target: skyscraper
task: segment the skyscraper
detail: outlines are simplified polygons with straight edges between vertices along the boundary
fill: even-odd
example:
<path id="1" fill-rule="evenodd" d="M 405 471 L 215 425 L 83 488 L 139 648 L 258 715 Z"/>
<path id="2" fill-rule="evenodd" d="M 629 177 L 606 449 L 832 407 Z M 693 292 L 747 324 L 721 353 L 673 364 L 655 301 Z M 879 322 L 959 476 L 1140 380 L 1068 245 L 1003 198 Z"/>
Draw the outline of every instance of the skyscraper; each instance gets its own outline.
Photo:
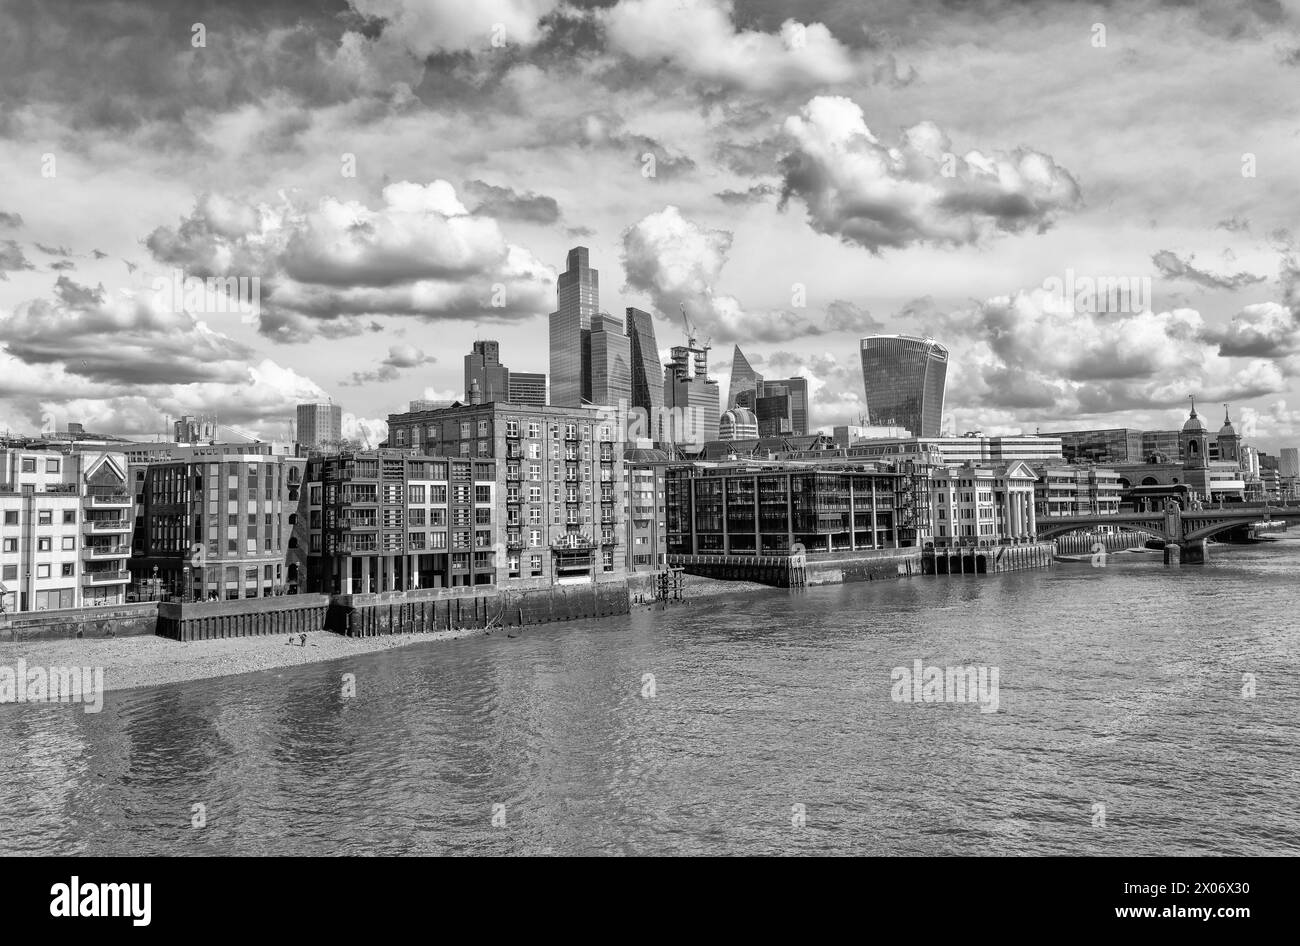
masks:
<path id="1" fill-rule="evenodd" d="M 473 381 L 477 381 L 482 402 L 503 401 L 509 400 L 510 370 L 500 363 L 499 352 L 499 343 L 494 340 L 481 340 L 473 342 L 471 353 L 464 356 L 464 389 L 467 395 Z"/>
<path id="2" fill-rule="evenodd" d="M 574 247 L 567 254 L 567 269 L 557 278 L 557 310 L 550 315 L 549 336 L 550 380 L 550 401 L 554 406 L 578 406 L 591 402 L 592 392 L 590 341 L 592 319 L 599 314 L 599 272 L 589 266 L 589 250 L 585 247 Z"/>
<path id="3" fill-rule="evenodd" d="M 800 377 L 792 377 L 785 379 L 759 382 L 759 395 L 761 399 L 785 396 L 789 398 L 788 416 L 790 427 L 789 432 L 794 436 L 802 436 L 808 433 L 809 413 L 807 379 Z"/>
<path id="4" fill-rule="evenodd" d="M 342 439 L 342 407 L 331 403 L 309 403 L 297 405 L 296 414 L 297 423 L 296 432 L 296 441 L 304 446 L 313 447 L 336 443 Z"/>
<path id="5" fill-rule="evenodd" d="M 763 378 L 751 366 L 737 344 L 734 349 L 730 378 L 727 405 L 729 409 L 738 406 L 737 398 L 742 392 L 755 391 L 762 384 Z"/>
<path id="6" fill-rule="evenodd" d="M 674 346 L 671 350 L 672 361 L 665 367 L 664 394 L 665 413 L 658 440 L 697 450 L 706 442 L 718 439 L 720 414 L 720 394 L 717 382 L 707 377 L 707 349 L 689 346 Z"/>
<path id="7" fill-rule="evenodd" d="M 1300 452 L 1294 447 L 1280 449 L 1278 470 L 1281 477 L 1300 477 Z"/>
<path id="8" fill-rule="evenodd" d="M 664 388 L 661 380 L 663 371 L 659 358 L 652 317 L 648 312 L 632 307 L 626 307 L 626 330 L 630 343 L 630 353 L 632 372 L 631 407 L 644 410 L 650 423 L 657 419 L 664 402 Z"/>
<path id="9" fill-rule="evenodd" d="M 934 437 L 940 434 L 949 350 L 932 339 L 901 335 L 875 335 L 861 339 L 861 356 L 869 424 L 876 426 L 902 426 L 918 437 Z"/>
<path id="10" fill-rule="evenodd" d="M 618 407 L 628 405 L 632 398 L 632 368 L 630 352 L 630 338 L 625 334 L 623 321 L 606 313 L 600 313 L 593 317 L 589 334 L 589 355 L 590 391 L 586 398 L 593 405 Z"/>

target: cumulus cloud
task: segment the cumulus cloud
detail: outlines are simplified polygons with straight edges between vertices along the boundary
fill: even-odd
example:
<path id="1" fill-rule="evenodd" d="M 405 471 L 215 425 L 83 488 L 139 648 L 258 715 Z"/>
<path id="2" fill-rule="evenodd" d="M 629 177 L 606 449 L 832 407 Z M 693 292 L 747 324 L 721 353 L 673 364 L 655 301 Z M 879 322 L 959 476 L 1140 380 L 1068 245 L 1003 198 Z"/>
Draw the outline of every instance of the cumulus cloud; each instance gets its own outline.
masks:
<path id="1" fill-rule="evenodd" d="M 1276 303 L 1269 302 L 1246 306 L 1232 318 L 1225 329 L 1207 331 L 1207 339 L 1219 343 L 1219 354 L 1225 356 L 1278 358 L 1300 353 L 1300 321 L 1294 311 Z"/>
<path id="2" fill-rule="evenodd" d="M 401 344 L 390 347 L 388 354 L 373 370 L 353 372 L 349 381 L 340 382 L 345 386 L 354 386 L 374 382 L 388 382 L 396 379 L 403 370 L 436 363 L 436 357 L 427 354 L 420 349 L 410 344 Z"/>
<path id="3" fill-rule="evenodd" d="M 579 122 L 578 144 L 583 147 L 626 151 L 630 160 L 640 167 L 646 180 L 669 179 L 681 176 L 695 170 L 696 164 L 690 157 L 671 148 L 650 136 L 633 132 L 627 129 L 622 118 L 608 111 L 587 113 Z M 653 168 L 653 175 L 647 172 Z"/>
<path id="4" fill-rule="evenodd" d="M 278 206 L 252 205 L 213 196 L 201 197 L 194 211 L 175 228 L 159 227 L 144 241 L 157 260 L 175 265 L 192 275 L 257 276 L 262 282 L 261 332 L 281 341 L 300 341 L 317 334 L 336 338 L 365 331 L 365 316 L 402 315 L 432 320 L 466 318 L 508 321 L 546 311 L 555 273 L 523 248 L 506 242 L 494 217 L 469 212 L 448 182 L 437 180 L 425 185 L 403 181 L 384 187 L 379 208 L 326 196 L 312 207 L 301 207 L 288 200 Z"/>
<path id="5" fill-rule="evenodd" d="M 728 257 L 733 235 L 728 231 L 704 227 L 682 216 L 678 208 L 670 205 L 645 217 L 624 232 L 622 252 L 628 287 L 648 294 L 655 308 L 666 318 L 675 318 L 679 305 L 684 303 L 691 318 L 704 335 L 720 341 L 757 340 L 777 341 L 821 333 L 821 329 L 799 313 L 785 309 L 746 310 L 736 298 L 714 291 Z"/>
<path id="6" fill-rule="evenodd" d="M 871 316 L 870 312 L 849 300 L 833 300 L 826 308 L 825 328 L 828 332 L 849 331 L 864 335 L 879 332 L 883 326 Z"/>
<path id="7" fill-rule="evenodd" d="M 15 229 L 21 227 L 23 223 L 21 215 L 16 213 L 0 212 L 0 227 Z"/>
<path id="8" fill-rule="evenodd" d="M 950 347 L 949 402 L 983 410 L 1010 412 L 1021 417 L 1068 418 L 1179 406 L 1193 390 L 1213 400 L 1237 400 L 1285 391 L 1288 366 L 1270 358 L 1253 358 L 1244 363 L 1222 356 L 1208 337 L 1201 314 L 1189 308 L 1165 312 L 1105 313 L 1080 312 L 1056 294 L 1034 289 L 989 299 L 972 308 L 948 312 L 930 311 L 924 329 Z"/>
<path id="9" fill-rule="evenodd" d="M 1215 226 L 1216 229 L 1222 229 L 1232 232 L 1248 232 L 1250 228 L 1250 224 L 1249 220 L 1237 215 L 1219 221 Z"/>
<path id="10" fill-rule="evenodd" d="M 7 280 L 6 273 L 24 270 L 30 270 L 35 268 L 26 258 L 20 245 L 15 240 L 2 240 L 0 244 L 0 280 Z"/>
<path id="11" fill-rule="evenodd" d="M 856 74 L 850 53 L 822 23 L 804 24 L 790 18 L 782 23 L 779 34 L 735 29 L 731 0 L 623 0 L 600 14 L 609 47 L 633 59 L 654 63 L 668 63 L 695 78 L 724 87 L 763 91 L 817 87 L 849 81 Z"/>
<path id="12" fill-rule="evenodd" d="M 473 180 L 466 183 L 463 189 L 465 194 L 476 203 L 473 209 L 474 213 L 487 215 L 495 218 L 514 219 L 541 224 L 552 224 L 557 222 L 561 216 L 558 204 L 554 198 L 529 191 L 521 194 L 510 188 L 488 184 L 480 180 Z"/>
<path id="13" fill-rule="evenodd" d="M 1193 263 L 1194 255 L 1185 259 L 1168 250 L 1162 250 L 1152 255 L 1152 260 L 1160 274 L 1166 278 L 1185 280 L 1207 288 L 1216 289 L 1235 289 L 1264 281 L 1265 277 L 1244 271 L 1229 275 L 1218 275 L 1197 267 Z"/>
<path id="14" fill-rule="evenodd" d="M 806 205 L 810 225 L 819 232 L 833 235 L 874 252 L 923 242 L 944 245 L 976 244 L 992 232 L 1044 231 L 1060 213 L 1080 204 L 1080 190 L 1074 178 L 1048 155 L 1021 147 L 1008 154 L 953 153 L 948 136 L 933 123 L 923 122 L 904 131 L 897 146 L 885 145 L 871 132 L 858 105 L 844 97 L 816 97 L 783 124 L 791 148 L 781 161 L 784 180 L 781 206 L 795 196 Z"/>
<path id="15" fill-rule="evenodd" d="M 364 16 L 385 20 L 385 33 L 391 33 L 412 53 L 421 58 L 442 52 L 471 51 L 491 51 L 494 47 L 494 37 L 499 36 L 501 42 L 513 45 L 532 45 L 542 37 L 544 30 L 540 20 L 560 6 L 559 0 L 477 0 L 471 5 L 459 0 L 348 0 L 351 6 Z"/>

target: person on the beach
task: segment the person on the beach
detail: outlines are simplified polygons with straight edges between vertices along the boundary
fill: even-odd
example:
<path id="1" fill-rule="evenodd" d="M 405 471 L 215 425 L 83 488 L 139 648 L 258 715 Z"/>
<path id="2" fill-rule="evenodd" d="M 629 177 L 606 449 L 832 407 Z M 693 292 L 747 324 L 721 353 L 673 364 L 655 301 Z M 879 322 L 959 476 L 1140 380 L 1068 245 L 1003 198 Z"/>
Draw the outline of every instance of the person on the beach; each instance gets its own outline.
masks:
<path id="1" fill-rule="evenodd" d="M 300 636 L 300 646 L 305 647 L 307 642 L 307 635 L 303 632 Z"/>

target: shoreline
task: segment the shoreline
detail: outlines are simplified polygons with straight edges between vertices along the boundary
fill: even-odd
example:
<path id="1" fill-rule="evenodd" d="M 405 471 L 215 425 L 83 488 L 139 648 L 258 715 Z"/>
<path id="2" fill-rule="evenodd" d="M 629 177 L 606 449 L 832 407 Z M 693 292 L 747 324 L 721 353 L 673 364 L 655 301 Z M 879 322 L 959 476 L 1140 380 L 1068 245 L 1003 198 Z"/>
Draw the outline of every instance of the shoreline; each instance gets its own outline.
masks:
<path id="1" fill-rule="evenodd" d="M 351 638 L 325 629 L 306 632 L 306 646 L 288 645 L 286 635 L 278 634 L 183 642 L 149 634 L 108 639 L 69 639 L 0 642 L 0 666 L 13 666 L 20 658 L 33 667 L 103 667 L 104 692 L 221 678 L 364 655 L 417 644 L 491 635 L 492 631 L 476 628 Z M 752 582 L 727 582 L 697 577 L 698 583 L 680 604 L 689 604 L 727 595 L 781 590 Z M 633 603 L 631 611 L 663 609 L 652 603 Z"/>

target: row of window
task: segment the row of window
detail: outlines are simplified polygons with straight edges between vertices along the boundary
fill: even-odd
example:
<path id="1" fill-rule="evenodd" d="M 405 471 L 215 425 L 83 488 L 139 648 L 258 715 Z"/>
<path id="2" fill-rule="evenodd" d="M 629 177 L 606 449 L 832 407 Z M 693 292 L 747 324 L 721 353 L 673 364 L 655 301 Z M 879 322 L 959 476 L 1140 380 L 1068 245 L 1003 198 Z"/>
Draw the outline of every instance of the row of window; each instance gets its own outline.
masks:
<path id="1" fill-rule="evenodd" d="M 4 553 L 15 553 L 19 551 L 17 538 L 3 538 L 2 546 Z M 52 551 L 52 537 L 37 537 L 37 552 L 48 552 Z M 76 551 L 76 536 L 66 536 L 61 538 L 61 550 L 66 551 Z"/>
<path id="2" fill-rule="evenodd" d="M 18 577 L 18 564 L 5 564 L 0 572 L 4 581 L 16 581 Z M 35 577 L 39 579 L 47 579 L 53 577 L 52 564 L 37 564 Z M 75 563 L 61 563 L 59 577 L 75 577 Z"/>
<path id="3" fill-rule="evenodd" d="M 37 510 L 37 526 L 48 526 L 53 525 L 53 510 Z M 4 515 L 4 526 L 19 525 L 19 510 L 5 510 Z M 62 524 L 75 524 L 77 520 L 77 510 L 62 510 Z"/>

